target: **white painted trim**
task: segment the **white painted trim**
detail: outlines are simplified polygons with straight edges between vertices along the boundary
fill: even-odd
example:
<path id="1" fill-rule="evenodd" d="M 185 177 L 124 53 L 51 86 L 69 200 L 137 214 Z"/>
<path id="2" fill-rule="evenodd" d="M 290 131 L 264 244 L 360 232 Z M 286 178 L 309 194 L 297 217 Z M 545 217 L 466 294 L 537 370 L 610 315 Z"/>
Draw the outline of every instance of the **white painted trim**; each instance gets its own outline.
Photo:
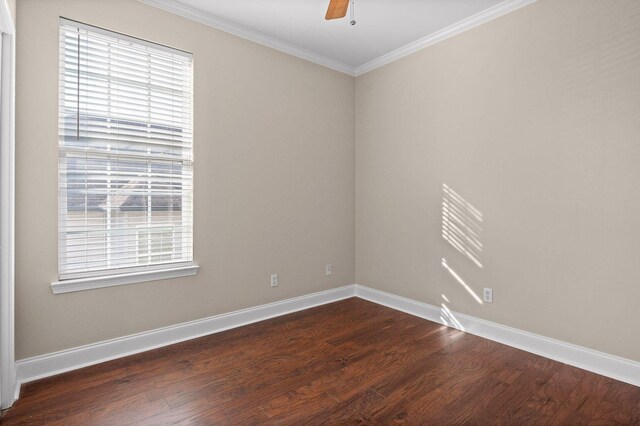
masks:
<path id="1" fill-rule="evenodd" d="M 463 330 L 469 333 L 618 380 L 640 387 L 640 363 L 491 322 L 455 312 L 449 312 L 456 322 L 443 318 L 444 309 L 360 285 L 355 284 L 246 309 L 88 345 L 17 361 L 16 365 L 17 377 L 16 400 L 20 385 L 31 381 L 195 338 L 223 331 L 286 314 L 345 299 L 354 296 L 438 323 Z"/>
<path id="2" fill-rule="evenodd" d="M 451 312 L 449 318 L 454 317 L 454 320 L 448 320 L 444 313 L 444 308 L 438 307 L 356 284 L 355 289 L 355 295 L 360 298 L 438 323 L 463 330 L 469 333 L 567 364 L 640 387 L 640 363 L 535 334 L 463 314 Z"/>
<path id="3" fill-rule="evenodd" d="M 191 61 L 193 57 L 192 53 L 184 50 L 175 48 L 164 44 L 155 43 L 145 39 L 131 36 L 123 33 L 117 32 L 71 19 L 60 16 L 59 21 L 61 27 L 70 27 L 75 30 L 76 29 L 82 30 L 91 33 L 100 35 L 105 37 L 109 40 L 116 39 L 120 41 L 132 44 L 136 46 L 144 46 L 150 48 L 154 51 L 160 50 L 169 54 L 181 57 Z"/>
<path id="4" fill-rule="evenodd" d="M 234 328 L 275 317 L 348 298 L 354 296 L 354 285 L 342 287 L 328 290 L 220 315 L 105 341 L 35 357 L 17 361 L 17 379 L 20 384 L 114 359 L 134 354 Z"/>
<path id="5" fill-rule="evenodd" d="M 11 12 L 7 0 L 2 0 L 0 3 L 0 32 L 11 35 L 15 35 L 15 26 Z"/>
<path id="6" fill-rule="evenodd" d="M 197 275 L 199 265 L 188 265 L 190 266 L 175 267 L 146 271 L 121 274 L 81 278 L 58 281 L 51 283 L 51 287 L 54 294 L 60 294 L 100 288 L 116 286 L 152 281 Z"/>
<path id="7" fill-rule="evenodd" d="M 412 54 L 420 50 L 488 22 L 501 16 L 535 2 L 536 0 L 507 0 L 492 7 L 487 9 L 432 34 L 426 36 L 366 63 L 355 68 L 354 71 L 356 77 Z"/>
<path id="8" fill-rule="evenodd" d="M 359 76 L 409 55 L 427 47 L 488 22 L 499 17 L 533 3 L 538 0 L 506 0 L 494 6 L 462 20 L 443 29 L 419 39 L 366 63 L 356 67 L 297 46 L 243 26 L 238 25 L 200 10 L 172 0 L 138 0 L 144 3 L 164 10 L 257 43 L 355 77 Z"/>
<path id="9" fill-rule="evenodd" d="M 144 3 L 220 30 L 291 55 L 326 67 L 354 77 L 354 68 L 341 62 L 322 55 L 257 31 L 236 24 L 200 10 L 172 0 L 138 0 Z"/>
<path id="10" fill-rule="evenodd" d="M 0 102 L 0 259 L 0 407 L 5 408 L 10 407 L 15 400 L 14 390 L 16 386 L 15 353 L 15 325 L 14 302 L 15 298 L 14 279 L 14 239 L 15 219 L 14 215 L 15 197 L 15 43 L 15 27 L 9 6 L 5 0 L 0 0 L 0 31 L 2 35 L 2 50 L 0 80 L 1 89 Z"/>

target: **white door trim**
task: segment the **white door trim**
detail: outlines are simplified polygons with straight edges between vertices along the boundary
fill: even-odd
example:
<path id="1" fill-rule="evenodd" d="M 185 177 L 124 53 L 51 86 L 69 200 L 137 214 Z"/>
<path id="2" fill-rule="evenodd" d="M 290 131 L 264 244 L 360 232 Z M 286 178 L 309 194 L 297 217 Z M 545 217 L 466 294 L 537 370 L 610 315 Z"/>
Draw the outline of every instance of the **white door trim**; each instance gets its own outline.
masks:
<path id="1" fill-rule="evenodd" d="M 14 210 L 15 190 L 14 169 L 15 147 L 15 25 L 8 5 L 6 0 L 0 0 L 0 29 L 2 45 L 0 63 L 0 404 L 2 408 L 10 407 L 16 399 L 16 379 L 14 341 Z"/>

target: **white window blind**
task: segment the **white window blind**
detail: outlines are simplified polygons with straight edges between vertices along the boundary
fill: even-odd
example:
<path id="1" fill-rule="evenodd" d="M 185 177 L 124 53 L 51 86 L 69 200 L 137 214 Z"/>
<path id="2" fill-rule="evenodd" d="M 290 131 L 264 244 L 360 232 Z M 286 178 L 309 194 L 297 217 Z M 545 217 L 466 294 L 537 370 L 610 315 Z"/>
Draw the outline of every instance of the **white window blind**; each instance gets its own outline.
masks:
<path id="1" fill-rule="evenodd" d="M 193 185 L 192 126 L 192 54 L 61 18 L 60 28 L 59 139 L 59 276 L 60 280 L 144 271 L 191 264 L 193 259 L 192 192 Z"/>

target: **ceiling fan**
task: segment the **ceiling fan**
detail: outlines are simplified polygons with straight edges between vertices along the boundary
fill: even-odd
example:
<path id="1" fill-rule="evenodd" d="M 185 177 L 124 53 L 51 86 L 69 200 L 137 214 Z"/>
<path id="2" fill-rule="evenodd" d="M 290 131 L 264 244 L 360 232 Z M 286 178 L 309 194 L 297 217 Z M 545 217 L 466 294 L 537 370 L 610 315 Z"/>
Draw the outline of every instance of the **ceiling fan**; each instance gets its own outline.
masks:
<path id="1" fill-rule="evenodd" d="M 354 10 L 353 1 L 355 0 L 330 0 L 330 1 L 325 18 L 326 20 L 330 20 L 342 18 L 346 16 L 350 2 L 351 4 L 351 12 L 352 18 L 350 22 L 351 25 L 355 25 L 356 22 L 353 18 L 353 14 Z"/>

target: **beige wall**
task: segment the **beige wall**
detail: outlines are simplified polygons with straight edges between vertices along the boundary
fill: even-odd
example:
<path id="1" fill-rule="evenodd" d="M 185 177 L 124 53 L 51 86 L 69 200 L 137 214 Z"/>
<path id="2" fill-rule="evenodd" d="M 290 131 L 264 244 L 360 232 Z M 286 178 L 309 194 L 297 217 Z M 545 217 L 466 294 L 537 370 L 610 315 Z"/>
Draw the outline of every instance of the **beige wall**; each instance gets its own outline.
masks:
<path id="1" fill-rule="evenodd" d="M 356 282 L 456 311 L 640 361 L 640 137 L 640 3 L 636 0 L 543 0 L 360 77 L 356 80 Z M 458 210 L 466 222 L 460 231 L 446 231 L 474 238 L 471 231 L 477 228 L 481 251 L 467 241 L 466 248 L 478 259 L 482 268 L 442 238 L 443 183 L 465 200 Z M 484 286 L 494 289 L 494 304 L 480 305 L 442 264 L 442 259 L 480 297 Z M 464 203 L 469 203 L 481 213 L 481 219 Z"/>
<path id="2" fill-rule="evenodd" d="M 16 352 L 19 359 L 353 283 L 354 279 L 354 78 L 158 10 L 136 1 L 57 0 L 19 0 L 17 16 L 16 243 Z M 198 276 L 59 295 L 52 295 L 49 283 L 57 278 L 57 160 L 58 20 L 59 15 L 194 52 L 195 71 L 194 188 L 195 259 L 201 266 Z M 269 274 L 279 273 L 279 287 L 272 289 L 269 284 Z M 333 276 L 325 277 L 324 264 L 333 264 Z"/>

